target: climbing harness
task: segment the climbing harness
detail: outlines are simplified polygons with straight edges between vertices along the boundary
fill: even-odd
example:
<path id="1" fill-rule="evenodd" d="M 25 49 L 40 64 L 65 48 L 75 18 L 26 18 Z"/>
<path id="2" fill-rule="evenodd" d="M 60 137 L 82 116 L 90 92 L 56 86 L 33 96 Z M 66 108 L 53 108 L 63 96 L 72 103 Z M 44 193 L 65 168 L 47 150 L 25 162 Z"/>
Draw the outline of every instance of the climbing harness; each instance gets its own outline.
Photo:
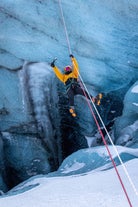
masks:
<path id="1" fill-rule="evenodd" d="M 78 85 L 77 80 L 76 78 L 70 78 L 65 82 L 66 92 L 70 89 L 71 86 L 72 88 L 76 85 Z"/>
<path id="2" fill-rule="evenodd" d="M 85 84 L 79 72 L 80 71 L 78 71 L 80 82 L 82 88 L 85 96 L 86 96 L 86 99 L 91 112 L 96 124 L 103 141 L 104 144 L 106 148 L 110 158 L 114 167 L 119 180 L 125 194 L 128 202 L 130 206 L 131 207 L 132 207 L 132 205 L 128 195 L 125 187 L 122 180 L 117 168 L 117 167 L 113 158 L 111 154 L 108 146 L 103 134 L 100 126 L 98 122 L 94 112 L 92 108 L 93 105 L 93 107 L 98 117 L 109 139 L 115 151 L 120 162 L 127 177 L 137 197 L 138 195 L 138 193 L 136 188 L 130 177 L 128 172 L 120 156 L 116 147 L 113 142 L 111 137 L 108 132 L 104 123 L 93 101 Z M 67 30 L 65 21 L 62 7 L 61 2 L 61 0 L 58 0 L 58 2 L 60 10 L 62 20 L 64 28 L 67 44 L 69 52 L 69 54 L 72 54 L 71 49 L 70 43 Z M 87 98 L 87 95 L 88 94 L 90 100 L 92 104 L 92 106 L 91 105 Z M 87 92 L 87 94 L 85 93 Z"/>

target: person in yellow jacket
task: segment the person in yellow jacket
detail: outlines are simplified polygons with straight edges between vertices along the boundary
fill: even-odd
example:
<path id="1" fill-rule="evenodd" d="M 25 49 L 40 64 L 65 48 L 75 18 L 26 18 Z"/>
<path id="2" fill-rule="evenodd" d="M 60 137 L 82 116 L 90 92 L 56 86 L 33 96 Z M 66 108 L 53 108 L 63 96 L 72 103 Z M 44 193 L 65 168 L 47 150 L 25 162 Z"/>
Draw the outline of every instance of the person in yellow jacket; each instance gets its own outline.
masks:
<path id="1" fill-rule="evenodd" d="M 55 60 L 51 63 L 51 67 L 52 67 L 55 74 L 60 81 L 63 82 L 66 88 L 67 93 L 69 100 L 69 104 L 70 106 L 69 111 L 73 117 L 76 117 L 76 114 L 74 106 L 74 96 L 76 95 L 80 95 L 85 96 L 86 94 L 88 99 L 89 97 L 86 91 L 83 90 L 85 89 L 82 89 L 78 81 L 79 72 L 79 68 L 78 63 L 75 57 L 71 54 L 70 53 L 70 57 L 72 62 L 72 66 L 69 65 L 64 68 L 64 73 L 61 73 L 61 72 L 55 64 Z M 94 98 L 95 97 L 91 96 L 92 100 L 98 105 L 100 105 L 100 101 L 102 97 L 102 94 L 98 94 L 98 96 Z"/>

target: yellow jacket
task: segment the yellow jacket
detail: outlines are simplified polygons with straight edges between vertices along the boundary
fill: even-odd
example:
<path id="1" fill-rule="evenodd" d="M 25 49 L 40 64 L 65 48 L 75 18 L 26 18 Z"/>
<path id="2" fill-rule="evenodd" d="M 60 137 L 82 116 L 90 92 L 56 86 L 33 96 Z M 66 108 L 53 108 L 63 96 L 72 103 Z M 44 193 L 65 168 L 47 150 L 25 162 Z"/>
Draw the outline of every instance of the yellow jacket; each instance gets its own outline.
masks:
<path id="1" fill-rule="evenodd" d="M 73 66 L 72 72 L 69 74 L 65 74 L 61 73 L 61 72 L 56 65 L 55 67 L 54 65 L 53 70 L 59 80 L 65 84 L 68 79 L 71 78 L 76 78 L 77 79 L 79 75 L 79 70 L 78 63 L 76 59 L 77 58 L 71 57 L 72 62 Z"/>

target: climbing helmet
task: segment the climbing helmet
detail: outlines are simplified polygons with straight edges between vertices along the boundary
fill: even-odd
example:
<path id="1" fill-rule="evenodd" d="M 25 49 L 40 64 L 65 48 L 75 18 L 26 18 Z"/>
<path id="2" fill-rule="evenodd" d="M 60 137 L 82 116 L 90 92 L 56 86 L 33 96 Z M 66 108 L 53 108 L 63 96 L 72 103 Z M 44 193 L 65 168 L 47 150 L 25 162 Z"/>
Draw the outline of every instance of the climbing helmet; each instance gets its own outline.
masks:
<path id="1" fill-rule="evenodd" d="M 67 72 L 72 71 L 72 67 L 69 65 L 65 67 L 64 70 L 65 71 Z"/>

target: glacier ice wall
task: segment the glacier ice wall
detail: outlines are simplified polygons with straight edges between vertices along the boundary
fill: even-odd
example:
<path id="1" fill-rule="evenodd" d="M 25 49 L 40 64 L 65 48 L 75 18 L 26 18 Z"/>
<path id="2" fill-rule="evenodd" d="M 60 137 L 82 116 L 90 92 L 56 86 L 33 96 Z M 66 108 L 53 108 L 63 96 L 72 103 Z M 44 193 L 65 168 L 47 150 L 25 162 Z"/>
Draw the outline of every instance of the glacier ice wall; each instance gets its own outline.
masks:
<path id="1" fill-rule="evenodd" d="M 122 116 L 119 118 L 117 120 L 115 124 L 115 129 L 116 137 L 118 137 L 117 142 L 119 144 L 136 147 L 138 146 L 138 80 L 128 91 L 125 96 L 124 101 L 124 107 Z"/>
<path id="2" fill-rule="evenodd" d="M 7 153 L 13 153 L 13 149 L 14 144 L 23 139 L 22 144 L 27 146 L 28 135 L 32 141 L 30 145 L 32 151 L 34 154 L 35 144 L 34 140 L 38 139 L 42 142 L 39 149 L 46 158 L 47 165 L 45 173 L 50 171 L 53 163 L 55 168 L 61 163 L 62 159 L 71 153 L 79 149 L 87 147 L 87 143 L 83 136 L 88 136 L 94 138 L 97 136 L 97 129 L 86 103 L 85 99 L 81 97 L 75 98 L 76 110 L 79 118 L 75 121 L 69 117 L 67 99 L 63 87 L 54 76 L 50 68 L 49 63 L 54 57 L 58 58 L 57 64 L 62 71 L 65 64 L 70 63 L 68 51 L 59 8 L 58 1 L 24 0 L 0 0 L 0 20 L 1 24 L 0 41 L 0 126 L 2 141 L 1 148 L 7 147 Z M 99 91 L 104 93 L 103 103 L 98 109 L 103 119 L 109 130 L 111 126 L 114 131 L 114 142 L 125 145 L 129 144 L 137 147 L 137 93 L 131 93 L 130 90 L 137 86 L 138 72 L 138 50 L 137 46 L 138 42 L 138 4 L 137 0 L 130 1 L 128 0 L 111 1 L 105 0 L 102 1 L 98 0 L 89 1 L 81 0 L 80 2 L 63 0 L 62 4 L 71 46 L 72 52 L 77 58 L 80 68 L 80 73 L 91 94 L 96 95 Z M 17 176 L 16 167 L 11 162 L 13 157 L 7 157 L 7 165 L 9 172 L 14 171 Z M 36 165 L 35 173 L 40 172 L 40 165 Z M 16 148 L 15 158 L 18 158 L 18 148 Z M 13 142 L 9 142 L 9 137 L 12 137 Z M 17 139 L 18 135 L 23 138 Z M 43 154 L 43 150 L 47 152 Z M 131 110 L 129 108 L 131 103 Z"/>

